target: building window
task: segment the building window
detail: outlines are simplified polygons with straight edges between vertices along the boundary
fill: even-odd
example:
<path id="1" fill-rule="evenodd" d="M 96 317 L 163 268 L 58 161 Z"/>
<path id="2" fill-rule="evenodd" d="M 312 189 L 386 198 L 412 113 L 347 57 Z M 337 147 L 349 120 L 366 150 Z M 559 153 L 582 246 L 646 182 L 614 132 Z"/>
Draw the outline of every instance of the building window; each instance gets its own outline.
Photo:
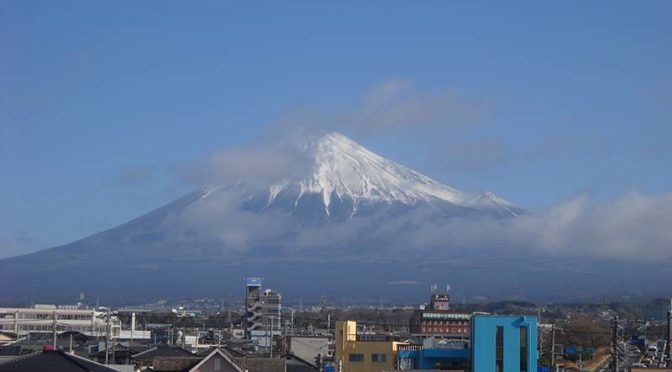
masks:
<path id="1" fill-rule="evenodd" d="M 386 362 L 386 354 L 382 353 L 383 354 L 378 354 L 374 353 L 372 354 L 371 355 L 371 361 L 374 362 L 382 362 L 380 363 Z"/>
<path id="2" fill-rule="evenodd" d="M 349 362 L 363 362 L 364 360 L 364 354 L 358 353 L 350 353 L 349 356 Z"/>
<path id="3" fill-rule="evenodd" d="M 503 372 L 504 358 L 503 347 L 504 349 L 504 331 L 503 326 L 497 326 L 496 329 L 495 341 L 496 349 L 495 372 Z"/>
<path id="4" fill-rule="evenodd" d="M 523 325 L 520 329 L 520 372 L 528 372 L 528 345 L 527 347 L 528 341 L 528 327 Z"/>

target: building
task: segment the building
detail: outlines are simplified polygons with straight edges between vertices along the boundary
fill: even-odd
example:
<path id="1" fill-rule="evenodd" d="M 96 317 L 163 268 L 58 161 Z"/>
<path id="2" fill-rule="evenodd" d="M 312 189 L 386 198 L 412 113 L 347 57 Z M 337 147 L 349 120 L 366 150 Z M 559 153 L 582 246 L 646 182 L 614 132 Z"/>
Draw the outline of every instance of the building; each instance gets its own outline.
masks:
<path id="1" fill-rule="evenodd" d="M 281 319 L 282 297 L 279 292 L 267 289 L 262 292 L 262 282 L 261 278 L 253 277 L 248 277 L 246 281 L 246 310 L 245 333 L 246 339 L 257 341 L 258 345 L 264 347 L 271 347 L 273 338 L 281 335 Z"/>
<path id="2" fill-rule="evenodd" d="M 471 320 L 471 372 L 517 372 L 526 371 L 530 372 L 537 371 L 537 317 L 521 316 L 509 316 L 475 315 Z"/>
<path id="3" fill-rule="evenodd" d="M 432 293 L 429 306 L 428 308 L 421 308 L 413 313 L 410 323 L 410 333 L 416 336 L 431 337 L 437 336 L 449 339 L 462 340 L 468 340 L 470 333 L 470 322 L 471 314 L 460 312 L 450 310 L 450 298 L 448 294 L 442 294 Z"/>
<path id="4" fill-rule="evenodd" d="M 90 360 L 61 351 L 51 350 L 46 350 L 42 352 L 33 353 L 18 357 L 0 364 L 0 371 L 23 372 L 21 371 L 32 372 L 72 371 L 109 372 L 116 372 L 119 370 Z"/>
<path id="5" fill-rule="evenodd" d="M 245 299 L 246 307 L 245 332 L 246 339 L 251 339 L 252 331 L 262 329 L 263 325 L 262 317 L 263 313 L 263 306 L 261 302 L 261 278 L 249 277 L 246 280 L 246 301 Z"/>
<path id="6" fill-rule="evenodd" d="M 223 372 L 290 372 L 285 358 L 237 357 L 224 348 L 214 348 L 209 350 L 201 355 L 181 356 L 157 356 L 153 360 L 151 371 L 176 372 L 212 372 L 216 371 Z"/>
<path id="7" fill-rule="evenodd" d="M 81 309 L 76 306 L 36 305 L 31 308 L 0 308 L 0 331 L 9 331 L 19 336 L 36 332 L 51 332 L 55 329 L 57 333 L 69 331 L 78 332 L 91 336 L 102 336 L 106 334 L 108 325 L 106 314 L 92 309 Z M 117 338 L 121 330 L 121 323 L 116 317 L 112 316 L 109 323 L 111 338 Z"/>
<path id="8" fill-rule="evenodd" d="M 290 354 L 310 362 L 314 362 L 319 355 L 321 358 L 333 356 L 333 338 L 329 336 L 297 335 L 283 337 L 282 348 L 283 353 Z"/>
<path id="9" fill-rule="evenodd" d="M 281 294 L 270 289 L 265 289 L 261 295 L 262 311 L 262 322 L 265 328 L 279 332 L 281 329 L 281 320 L 282 298 Z"/>
<path id="10" fill-rule="evenodd" d="M 378 372 L 396 368 L 397 360 L 397 351 L 400 346 L 408 344 L 394 340 L 366 337 L 363 335 L 358 335 L 357 328 L 357 323 L 354 321 L 336 321 L 336 340 L 335 345 L 336 359 L 336 370 L 340 370 L 350 372 Z"/>
<path id="11" fill-rule="evenodd" d="M 398 369 L 403 370 L 439 370 L 462 371 L 468 371 L 470 363 L 470 354 L 468 341 L 451 341 L 443 339 L 437 339 L 427 338 L 423 340 L 423 344 L 418 344 L 400 345 L 398 349 Z"/>

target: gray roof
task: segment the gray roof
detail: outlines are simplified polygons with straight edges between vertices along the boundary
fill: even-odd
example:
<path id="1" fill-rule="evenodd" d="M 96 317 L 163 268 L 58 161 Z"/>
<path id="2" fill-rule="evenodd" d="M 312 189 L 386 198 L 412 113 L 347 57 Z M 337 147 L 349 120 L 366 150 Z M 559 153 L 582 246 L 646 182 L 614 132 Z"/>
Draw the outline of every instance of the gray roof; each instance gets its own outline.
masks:
<path id="1" fill-rule="evenodd" d="M 54 371 L 69 372 L 116 372 L 117 370 L 95 362 L 59 351 L 45 351 L 38 353 L 34 353 L 14 359 L 0 363 L 0 372 L 50 372 Z"/>
<path id="2" fill-rule="evenodd" d="M 158 346 L 145 351 L 139 353 L 132 356 L 132 359 L 137 360 L 152 360 L 156 357 L 193 357 L 196 355 L 189 351 L 177 346 L 158 345 Z"/>

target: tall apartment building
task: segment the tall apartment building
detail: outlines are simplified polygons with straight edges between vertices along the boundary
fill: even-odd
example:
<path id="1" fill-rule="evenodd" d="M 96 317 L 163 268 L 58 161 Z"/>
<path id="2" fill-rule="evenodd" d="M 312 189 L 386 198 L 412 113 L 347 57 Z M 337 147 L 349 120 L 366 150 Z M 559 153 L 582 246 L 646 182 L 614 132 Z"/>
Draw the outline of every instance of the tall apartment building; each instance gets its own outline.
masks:
<path id="1" fill-rule="evenodd" d="M 269 329 L 276 331 L 280 331 L 281 327 L 281 310 L 282 306 L 281 302 L 282 298 L 281 294 L 270 289 L 265 289 L 261 296 L 262 310 L 262 323 Z"/>
<path id="2" fill-rule="evenodd" d="M 245 335 L 247 339 L 251 339 L 252 331 L 260 330 L 263 326 L 262 316 L 263 314 L 263 307 L 261 301 L 261 278 L 251 277 L 246 278 L 246 298 L 245 302 L 246 306 L 245 325 Z"/>
<path id="3" fill-rule="evenodd" d="M 247 339 L 253 340 L 257 340 L 259 345 L 265 347 L 269 347 L 272 343 L 273 337 L 281 335 L 281 321 L 282 297 L 279 292 L 268 289 L 262 291 L 262 282 L 261 278 L 251 277 L 246 279 L 246 310 L 245 333 Z"/>

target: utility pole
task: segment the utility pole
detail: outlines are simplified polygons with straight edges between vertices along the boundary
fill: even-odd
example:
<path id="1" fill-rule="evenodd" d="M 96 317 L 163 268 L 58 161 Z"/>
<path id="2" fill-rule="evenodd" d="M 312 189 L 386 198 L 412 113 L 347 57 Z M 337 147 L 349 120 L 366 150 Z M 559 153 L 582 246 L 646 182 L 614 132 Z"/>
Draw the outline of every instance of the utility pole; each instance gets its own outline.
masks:
<path id="1" fill-rule="evenodd" d="M 107 308 L 106 315 L 106 322 L 105 343 L 105 364 L 109 364 L 109 345 L 110 327 L 111 329 L 110 322 L 110 313 L 109 308 Z"/>
<path id="2" fill-rule="evenodd" d="M 132 312 L 131 315 L 131 327 L 130 342 L 129 347 L 133 342 L 133 334 L 135 330 L 135 326 L 136 316 L 135 312 Z"/>
<path id="3" fill-rule="evenodd" d="M 578 366 L 579 370 L 582 370 L 583 369 L 582 352 L 579 352 L 579 359 Z"/>
<path id="4" fill-rule="evenodd" d="M 273 356 L 273 316 L 270 316 L 270 338 L 269 342 L 270 350 L 270 357 L 272 360 Z"/>
<path id="5" fill-rule="evenodd" d="M 294 318 L 295 310 L 292 306 L 291 311 L 291 334 L 293 337 L 294 333 Z"/>
<path id="6" fill-rule="evenodd" d="M 554 323 L 552 326 L 552 331 L 551 350 L 551 367 L 555 367 L 555 341 L 556 327 Z"/>
<path id="7" fill-rule="evenodd" d="M 326 321 L 327 307 L 327 297 L 325 296 L 323 296 L 323 309 L 322 307 L 323 315 L 323 319 L 325 319 Z"/>
<path id="8" fill-rule="evenodd" d="M 613 365 L 612 372 L 618 372 L 619 365 L 618 346 L 618 316 L 614 316 L 612 323 L 612 353 Z"/>
<path id="9" fill-rule="evenodd" d="M 230 293 L 228 297 L 227 312 L 227 316 L 228 322 L 231 326 L 232 322 L 232 297 Z"/>
<path id="10" fill-rule="evenodd" d="M 57 350 L 57 318 L 56 311 L 53 312 L 52 321 L 53 341 L 53 349 L 56 350 Z"/>

